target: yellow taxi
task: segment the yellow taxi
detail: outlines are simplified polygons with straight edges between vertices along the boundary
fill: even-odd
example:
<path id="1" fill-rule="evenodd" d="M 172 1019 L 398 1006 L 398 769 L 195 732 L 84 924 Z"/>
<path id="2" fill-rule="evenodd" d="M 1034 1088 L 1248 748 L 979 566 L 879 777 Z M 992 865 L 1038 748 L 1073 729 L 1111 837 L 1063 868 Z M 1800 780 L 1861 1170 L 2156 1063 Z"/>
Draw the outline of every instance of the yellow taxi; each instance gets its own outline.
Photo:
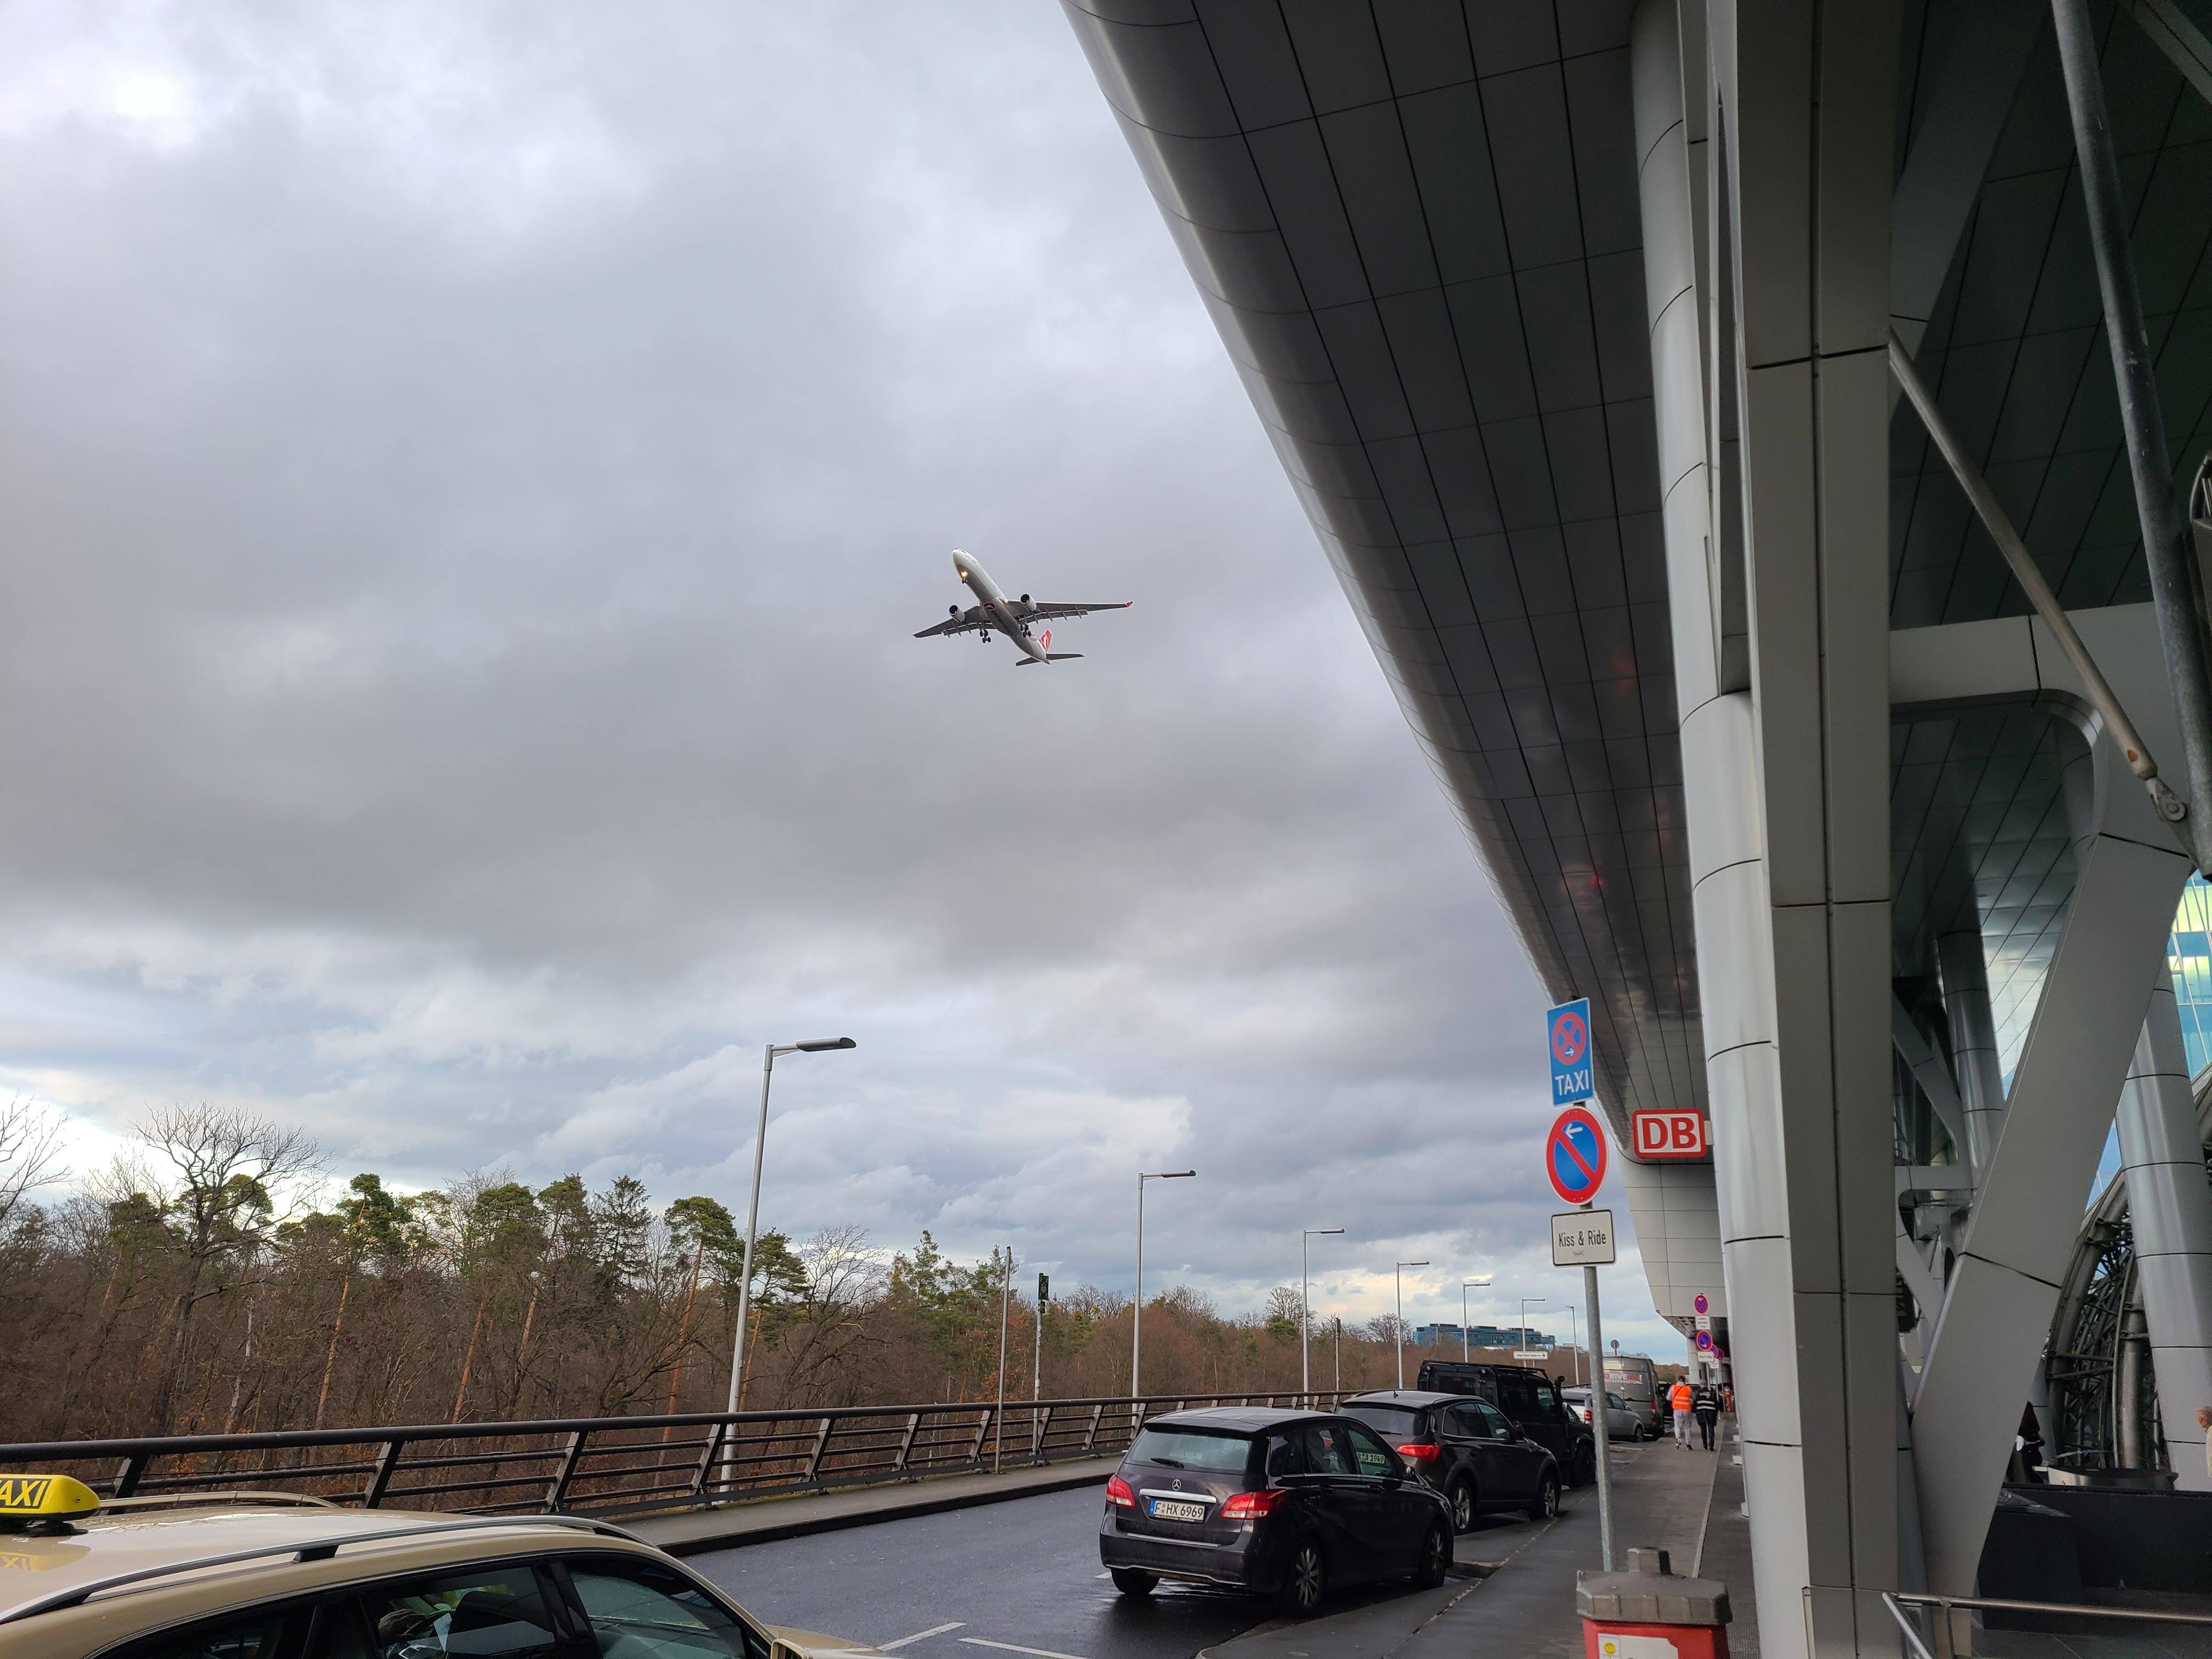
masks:
<path id="1" fill-rule="evenodd" d="M 876 1652 L 863 1644 L 762 1623 L 670 1557 L 606 1522 L 571 1516 L 477 1517 L 345 1509 L 294 1495 L 246 1492 L 101 1502 L 87 1486 L 64 1475 L 0 1475 L 0 1655 L 8 1659 L 441 1659 L 449 1655 L 517 1659 L 851 1659 Z"/>

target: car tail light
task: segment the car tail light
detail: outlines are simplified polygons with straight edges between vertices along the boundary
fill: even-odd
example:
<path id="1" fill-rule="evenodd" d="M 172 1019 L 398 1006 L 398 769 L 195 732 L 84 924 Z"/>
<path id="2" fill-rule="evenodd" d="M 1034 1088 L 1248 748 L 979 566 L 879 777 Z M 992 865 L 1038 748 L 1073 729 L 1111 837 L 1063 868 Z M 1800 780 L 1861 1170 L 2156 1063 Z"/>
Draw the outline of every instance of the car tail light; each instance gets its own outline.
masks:
<path id="1" fill-rule="evenodd" d="M 1411 1443 L 1397 1446 L 1396 1450 L 1403 1456 L 1417 1462 L 1433 1462 L 1440 1458 L 1440 1448 L 1436 1444 Z"/>
<path id="2" fill-rule="evenodd" d="M 1109 1504 L 1122 1507 L 1134 1508 L 1134 1495 L 1127 1483 L 1117 1474 L 1110 1477 L 1106 1486 L 1106 1499 Z"/>
<path id="3" fill-rule="evenodd" d="M 1240 1519 L 1263 1516 L 1269 1514 L 1283 1502 L 1287 1495 L 1285 1491 L 1279 1488 L 1233 1494 L 1226 1499 L 1219 1513 L 1223 1519 Z"/>

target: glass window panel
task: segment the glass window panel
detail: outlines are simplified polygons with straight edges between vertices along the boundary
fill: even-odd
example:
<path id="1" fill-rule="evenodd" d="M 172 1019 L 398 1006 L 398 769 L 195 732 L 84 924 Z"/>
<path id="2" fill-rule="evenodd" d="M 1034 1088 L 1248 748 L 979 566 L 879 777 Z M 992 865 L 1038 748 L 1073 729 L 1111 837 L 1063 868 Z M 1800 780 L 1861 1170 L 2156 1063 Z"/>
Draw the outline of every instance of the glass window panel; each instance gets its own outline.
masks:
<path id="1" fill-rule="evenodd" d="M 570 1580 L 585 1610 L 602 1659 L 769 1659 L 770 1646 L 764 1635 L 738 1620 L 680 1574 L 650 1565 L 572 1561 L 568 1564 Z"/>
<path id="2" fill-rule="evenodd" d="M 371 1587 L 364 1597 L 377 1659 L 446 1659 L 446 1656 L 497 1656 L 499 1659 L 560 1659 L 560 1643 L 538 1576 L 526 1562 Z"/>

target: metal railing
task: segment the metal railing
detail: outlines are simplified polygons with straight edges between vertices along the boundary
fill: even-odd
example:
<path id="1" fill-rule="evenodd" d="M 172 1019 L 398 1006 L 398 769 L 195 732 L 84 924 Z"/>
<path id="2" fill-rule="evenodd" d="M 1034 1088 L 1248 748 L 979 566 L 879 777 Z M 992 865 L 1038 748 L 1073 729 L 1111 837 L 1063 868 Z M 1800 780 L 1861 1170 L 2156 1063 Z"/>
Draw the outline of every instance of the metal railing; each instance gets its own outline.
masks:
<path id="1" fill-rule="evenodd" d="M 401 1507 L 493 1515 L 528 1512 L 623 1514 L 986 1470 L 1000 1465 L 1034 1466 L 1120 1453 L 1146 1418 L 1187 1407 L 1220 1405 L 1285 1407 L 1334 1397 L 1288 1393 L 1073 1399 L 1013 1403 L 981 1402 L 532 1420 L 0 1444 L 0 1471 L 70 1473 L 111 1498 L 241 1490 L 294 1492 L 367 1508 Z"/>
<path id="2" fill-rule="evenodd" d="M 2212 1627 L 2212 1615 L 2091 1605 L 1885 1592 L 1881 1600 L 1902 1631 L 1913 1659 L 1952 1659 L 1972 1651 L 1968 1629 L 1954 1614 L 1979 1611 L 1995 1611 L 2092 1621 L 2108 1620 L 2122 1624 L 2160 1624 Z M 1924 1636 L 1906 1607 L 1931 1613 L 1930 1633 Z"/>

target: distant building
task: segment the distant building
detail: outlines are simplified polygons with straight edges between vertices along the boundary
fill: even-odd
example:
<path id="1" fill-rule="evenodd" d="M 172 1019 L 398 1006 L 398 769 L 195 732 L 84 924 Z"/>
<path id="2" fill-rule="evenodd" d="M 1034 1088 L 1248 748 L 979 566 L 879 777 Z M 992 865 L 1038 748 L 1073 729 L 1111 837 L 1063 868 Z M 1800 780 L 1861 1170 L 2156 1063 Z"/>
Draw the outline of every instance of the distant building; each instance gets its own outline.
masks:
<path id="1" fill-rule="evenodd" d="M 1465 1345 L 1470 1348 L 1511 1349 L 1520 1347 L 1522 1334 L 1519 1327 L 1505 1328 L 1486 1324 L 1468 1327 Z M 1412 1334 L 1416 1346 L 1460 1346 L 1462 1328 L 1456 1323 L 1437 1322 L 1414 1327 Z M 1548 1348 L 1558 1346 L 1555 1335 L 1531 1329 L 1527 1334 L 1532 1346 Z"/>

